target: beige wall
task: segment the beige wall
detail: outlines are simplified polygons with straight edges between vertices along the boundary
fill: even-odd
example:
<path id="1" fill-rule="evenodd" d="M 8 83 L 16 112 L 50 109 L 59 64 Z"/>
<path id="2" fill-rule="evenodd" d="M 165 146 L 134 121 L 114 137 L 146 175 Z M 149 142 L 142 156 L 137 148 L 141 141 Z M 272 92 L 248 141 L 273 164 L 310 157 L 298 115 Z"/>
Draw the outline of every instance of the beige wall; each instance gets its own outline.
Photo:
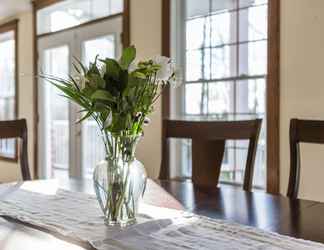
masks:
<path id="1" fill-rule="evenodd" d="M 324 70 L 324 4 L 324 0 L 281 0 L 281 92 L 281 123 L 280 134 L 281 138 L 280 142 L 281 146 L 280 155 L 281 159 L 280 163 L 281 167 L 281 191 L 285 193 L 286 191 L 289 172 L 289 143 L 288 139 L 289 121 L 292 117 L 305 118 L 324 119 L 324 80 L 323 76 Z M 301 196 L 306 198 L 324 201 L 324 194 L 322 191 L 324 188 L 324 147 L 316 145 L 308 145 L 302 147 L 302 162 Z"/>
<path id="2" fill-rule="evenodd" d="M 324 119 L 324 85 L 323 80 L 324 64 L 322 58 L 324 58 L 324 0 L 281 0 L 281 112 L 280 133 L 281 139 L 280 160 L 281 192 L 286 192 L 289 169 L 289 148 L 288 139 L 289 119 L 294 117 Z M 153 56 L 161 52 L 161 0 L 132 0 L 131 5 L 131 43 L 137 46 L 139 56 L 143 58 Z M 21 20 L 19 30 L 20 40 L 19 44 L 20 54 L 19 66 L 20 70 L 20 107 L 20 117 L 28 117 L 29 135 L 30 165 L 33 166 L 32 141 L 32 114 L 32 59 L 32 18 L 31 13 L 26 13 L 19 16 Z M 302 171 L 301 192 L 302 197 L 324 201 L 323 189 L 324 167 L 322 163 L 324 159 L 324 147 L 318 146 L 302 146 L 303 154 L 302 163 L 306 162 Z M 158 174 L 161 160 L 161 106 L 158 102 L 155 112 L 151 117 L 152 122 L 150 126 L 145 128 L 145 135 L 138 148 L 137 156 L 145 165 L 150 176 L 155 178 Z M 4 181 L 16 179 L 18 175 L 18 168 L 14 165 L 0 162 L 0 181 Z"/>
<path id="3" fill-rule="evenodd" d="M 33 156 L 33 146 L 32 148 L 33 140 L 33 82 L 32 78 L 33 70 L 33 63 L 32 38 L 33 34 L 32 23 L 32 12 L 25 12 L 27 13 L 22 13 L 17 16 L 4 20 L 0 20 L 0 23 L 4 23 L 12 19 L 17 18 L 19 19 L 18 33 L 19 39 L 18 37 L 19 62 L 18 60 L 19 78 L 19 101 L 18 114 L 19 118 L 26 118 L 28 122 L 28 126 L 29 152 L 29 165 L 33 166 L 34 161 Z M 18 164 L 11 163 L 0 161 L 0 182 L 4 182 L 13 181 L 21 178 L 20 170 Z M 32 167 L 31 166 L 31 171 L 33 171 Z"/>
<path id="4" fill-rule="evenodd" d="M 161 54 L 161 0 L 133 0 L 131 3 L 131 43 L 135 45 L 138 52 L 138 56 L 144 58 L 151 57 L 155 55 Z M 144 164 L 150 177 L 157 177 L 159 172 L 161 157 L 161 104 L 160 102 L 155 106 L 155 111 L 151 116 L 151 122 L 150 126 L 146 127 L 144 132 L 145 134 L 137 150 L 137 158 Z"/>

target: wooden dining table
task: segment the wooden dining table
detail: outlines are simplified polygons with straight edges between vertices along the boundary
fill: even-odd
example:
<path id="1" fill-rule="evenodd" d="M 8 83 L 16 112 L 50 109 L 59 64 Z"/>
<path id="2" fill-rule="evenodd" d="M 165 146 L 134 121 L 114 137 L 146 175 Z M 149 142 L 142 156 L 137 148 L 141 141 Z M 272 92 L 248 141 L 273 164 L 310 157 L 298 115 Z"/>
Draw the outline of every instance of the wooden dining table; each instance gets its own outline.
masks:
<path id="1" fill-rule="evenodd" d="M 194 185 L 189 181 L 184 182 L 176 181 L 157 181 L 149 180 L 143 200 L 147 204 L 175 209 L 184 210 L 213 218 L 226 220 L 297 238 L 300 238 L 324 243 L 324 203 L 312 201 L 297 199 L 292 200 L 280 195 L 271 195 L 261 191 L 247 192 L 236 186 L 226 185 L 222 185 L 213 189 L 205 189 Z M 0 220 L 0 249 L 3 250 L 15 249 L 19 250 L 38 249 L 93 249 L 91 246 L 83 242 L 79 242 L 72 238 L 66 238 L 32 225 L 26 224 L 10 218 L 2 217 Z M 93 185 L 91 181 L 71 178 L 57 181 L 59 188 L 91 194 L 94 194 Z M 28 183 L 30 186 L 37 185 L 37 181 Z M 47 185 L 51 185 L 50 181 Z"/>

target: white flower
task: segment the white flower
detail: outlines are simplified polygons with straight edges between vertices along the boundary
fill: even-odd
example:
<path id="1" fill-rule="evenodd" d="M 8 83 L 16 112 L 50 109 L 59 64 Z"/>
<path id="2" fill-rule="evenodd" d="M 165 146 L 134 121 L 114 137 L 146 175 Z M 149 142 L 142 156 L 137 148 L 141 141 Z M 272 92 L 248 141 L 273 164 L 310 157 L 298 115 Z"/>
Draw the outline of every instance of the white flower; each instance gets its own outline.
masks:
<path id="1" fill-rule="evenodd" d="M 133 62 L 129 65 L 128 69 L 128 73 L 130 73 L 134 72 L 137 68 L 137 63 Z"/>
<path id="2" fill-rule="evenodd" d="M 174 72 L 174 63 L 172 63 L 171 59 L 167 57 L 161 56 L 156 56 L 156 57 L 152 59 L 154 63 L 160 65 L 161 67 L 159 71 L 157 73 L 157 80 L 158 82 L 163 81 L 168 81 Z"/>
<path id="3" fill-rule="evenodd" d="M 79 74 L 74 78 L 80 89 L 83 90 L 86 86 L 87 82 L 88 84 L 88 79 L 83 75 L 81 74 Z"/>
<path id="4" fill-rule="evenodd" d="M 104 128 L 106 128 L 110 126 L 112 122 L 112 112 L 110 112 L 106 119 L 104 123 Z"/>
<path id="5" fill-rule="evenodd" d="M 183 75 L 182 71 L 183 72 L 181 68 L 179 67 L 178 67 L 174 70 L 174 74 L 172 78 L 170 78 L 169 82 L 171 86 L 171 87 L 176 88 L 180 86 L 183 82 Z"/>

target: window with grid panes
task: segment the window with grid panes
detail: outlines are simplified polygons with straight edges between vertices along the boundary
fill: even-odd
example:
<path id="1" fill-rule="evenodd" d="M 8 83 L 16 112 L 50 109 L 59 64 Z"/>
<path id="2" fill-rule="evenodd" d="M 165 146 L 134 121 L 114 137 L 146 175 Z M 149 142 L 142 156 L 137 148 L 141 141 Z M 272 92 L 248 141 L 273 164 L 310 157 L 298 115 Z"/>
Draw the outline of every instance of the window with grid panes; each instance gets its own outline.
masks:
<path id="1" fill-rule="evenodd" d="M 16 51 L 15 32 L 14 27 L 12 30 L 8 30 L 0 33 L 0 120 L 12 120 L 16 118 L 16 64 L 15 66 L 16 58 Z M 0 159 L 16 159 L 16 139 L 2 139 L 0 142 Z"/>
<path id="2" fill-rule="evenodd" d="M 171 43 L 177 48 L 174 57 L 183 64 L 184 74 L 184 84 L 181 89 L 181 99 L 179 113 L 183 116 L 190 119 L 233 120 L 245 120 L 263 118 L 263 126 L 260 136 L 255 164 L 254 186 L 264 188 L 266 180 L 266 153 L 265 108 L 266 102 L 265 98 L 267 66 L 267 0 L 192 0 L 180 1 L 174 0 L 172 4 L 172 22 L 173 35 L 176 31 L 176 41 Z M 242 183 L 248 148 L 248 141 L 227 141 L 221 173 L 221 182 Z M 191 147 L 189 141 L 183 141 L 181 148 L 181 177 L 191 177 Z"/>

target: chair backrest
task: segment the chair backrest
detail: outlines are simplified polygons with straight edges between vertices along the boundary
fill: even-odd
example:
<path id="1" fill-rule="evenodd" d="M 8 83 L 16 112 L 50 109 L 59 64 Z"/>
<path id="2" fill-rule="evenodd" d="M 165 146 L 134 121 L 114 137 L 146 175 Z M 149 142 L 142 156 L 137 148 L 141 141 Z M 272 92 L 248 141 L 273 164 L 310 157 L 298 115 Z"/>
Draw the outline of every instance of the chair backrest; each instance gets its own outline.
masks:
<path id="1" fill-rule="evenodd" d="M 291 198 L 297 198 L 298 194 L 300 178 L 300 142 L 320 144 L 324 144 L 324 121 L 314 120 L 306 120 L 292 119 L 290 122 L 290 172 L 288 188 L 287 192 L 287 196 Z"/>
<path id="2" fill-rule="evenodd" d="M 243 187 L 244 190 L 250 191 L 252 187 L 254 164 L 257 146 L 262 120 L 258 119 L 246 121 L 201 121 L 163 120 L 163 127 L 162 136 L 163 140 L 162 151 L 162 162 L 159 179 L 170 179 L 169 155 L 168 138 L 187 138 L 192 140 L 192 182 L 200 186 L 209 187 L 215 187 L 218 183 L 221 165 L 224 153 L 226 140 L 249 140 L 248 154 L 246 164 Z"/>
<path id="3" fill-rule="evenodd" d="M 20 144 L 19 151 L 20 157 L 20 161 L 22 176 L 23 180 L 31 180 L 31 177 L 28 164 L 28 156 L 27 149 L 28 145 L 27 136 L 27 127 L 25 118 L 20 120 L 4 121 L 0 121 L 0 139 L 10 139 L 17 138 L 21 139 L 19 143 Z"/>

